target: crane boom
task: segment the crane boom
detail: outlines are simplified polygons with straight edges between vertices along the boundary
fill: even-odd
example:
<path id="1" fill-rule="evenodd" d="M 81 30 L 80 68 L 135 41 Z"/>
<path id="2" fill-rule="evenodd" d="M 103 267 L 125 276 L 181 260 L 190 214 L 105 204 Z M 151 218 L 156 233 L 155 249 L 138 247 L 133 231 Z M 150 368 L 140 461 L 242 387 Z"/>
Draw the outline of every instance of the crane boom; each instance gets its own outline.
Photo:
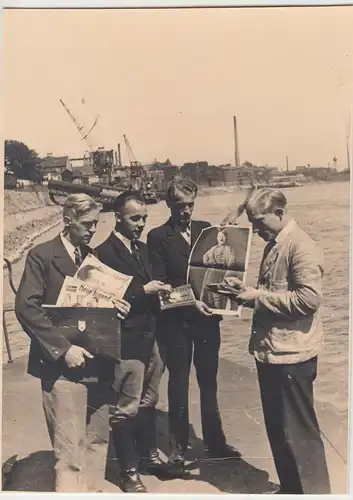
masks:
<path id="1" fill-rule="evenodd" d="M 92 145 L 88 140 L 87 138 L 90 133 L 96 124 L 98 120 L 98 116 L 96 119 L 94 123 L 88 132 L 86 131 L 84 126 L 79 124 L 75 117 L 71 112 L 62 99 L 60 99 L 60 102 L 69 116 L 73 122 L 79 133 L 80 133 L 81 139 L 86 141 L 88 145 L 90 150 L 92 151 Z"/>
<path id="2" fill-rule="evenodd" d="M 138 166 L 139 164 L 139 162 L 137 161 L 135 156 L 133 152 L 130 144 L 128 139 L 126 135 L 123 135 L 124 140 L 126 147 L 129 159 L 131 166 Z"/>

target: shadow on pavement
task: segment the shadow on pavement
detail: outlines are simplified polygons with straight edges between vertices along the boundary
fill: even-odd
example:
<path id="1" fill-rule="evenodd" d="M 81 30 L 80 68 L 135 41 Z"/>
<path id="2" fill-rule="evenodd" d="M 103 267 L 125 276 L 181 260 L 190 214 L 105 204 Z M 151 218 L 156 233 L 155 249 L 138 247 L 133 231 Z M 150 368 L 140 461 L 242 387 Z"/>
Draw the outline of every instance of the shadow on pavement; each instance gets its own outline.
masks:
<path id="1" fill-rule="evenodd" d="M 3 486 L 3 491 L 21 491 L 44 492 L 53 492 L 55 484 L 54 463 L 53 453 L 50 451 L 37 451 L 22 459 L 17 461 L 12 468 L 5 479 L 5 483 Z"/>
<path id="2" fill-rule="evenodd" d="M 185 455 L 188 463 L 187 468 L 190 474 L 189 479 L 206 482 L 212 485 L 223 493 L 241 493 L 246 494 L 265 493 L 269 493 L 278 489 L 277 485 L 269 481 L 269 475 L 266 471 L 256 468 L 244 460 L 218 459 L 210 459 L 205 452 L 202 440 L 196 436 L 193 426 L 190 424 L 190 448 Z M 159 448 L 167 457 L 169 453 L 168 432 L 168 412 L 158 411 L 158 422 L 157 426 L 158 430 Z"/>

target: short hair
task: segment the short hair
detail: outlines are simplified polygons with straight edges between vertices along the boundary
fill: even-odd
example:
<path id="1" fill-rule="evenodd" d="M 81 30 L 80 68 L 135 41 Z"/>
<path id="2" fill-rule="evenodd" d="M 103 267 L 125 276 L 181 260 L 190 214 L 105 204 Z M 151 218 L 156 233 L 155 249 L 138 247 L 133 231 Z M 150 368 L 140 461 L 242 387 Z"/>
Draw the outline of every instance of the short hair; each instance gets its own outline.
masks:
<path id="1" fill-rule="evenodd" d="M 198 189 L 197 184 L 190 180 L 183 179 L 172 183 L 168 188 L 166 197 L 166 201 L 171 202 L 178 201 L 177 196 L 177 190 L 184 194 L 190 196 L 197 196 Z"/>
<path id="2" fill-rule="evenodd" d="M 115 213 L 120 212 L 126 205 L 129 201 L 133 200 L 142 205 L 145 205 L 145 200 L 140 191 L 134 190 L 127 190 L 122 193 L 114 200 L 113 205 L 113 209 Z"/>
<path id="3" fill-rule="evenodd" d="M 246 207 L 247 212 L 256 213 L 266 214 L 274 211 L 278 208 L 284 209 L 287 204 L 287 200 L 283 192 L 277 189 L 271 188 L 261 188 L 263 189 L 256 190 L 247 202 Z"/>
<path id="4" fill-rule="evenodd" d="M 64 202 L 63 211 L 63 217 L 69 217 L 75 220 L 90 212 L 94 210 L 101 210 L 102 208 L 101 204 L 98 203 L 92 198 L 88 195 L 84 193 L 76 193 L 68 196 Z"/>

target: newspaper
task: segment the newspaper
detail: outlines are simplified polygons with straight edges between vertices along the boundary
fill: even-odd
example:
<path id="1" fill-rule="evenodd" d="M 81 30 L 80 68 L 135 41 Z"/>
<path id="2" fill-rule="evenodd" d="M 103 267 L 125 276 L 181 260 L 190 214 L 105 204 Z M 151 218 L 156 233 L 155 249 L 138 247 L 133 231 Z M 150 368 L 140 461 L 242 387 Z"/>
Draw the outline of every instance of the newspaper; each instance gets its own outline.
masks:
<path id="1" fill-rule="evenodd" d="M 191 285 L 184 285 L 175 288 L 170 292 L 159 292 L 159 295 L 161 310 L 171 309 L 171 308 L 187 306 L 194 305 L 196 301 Z"/>
<path id="2" fill-rule="evenodd" d="M 122 299 L 126 292 L 133 278 L 132 276 L 129 276 L 112 269 L 101 262 L 92 254 L 88 254 L 77 271 L 74 277 L 85 284 L 111 296 L 115 299 Z"/>
<path id="3" fill-rule="evenodd" d="M 110 308 L 114 308 L 114 296 L 75 278 L 71 277 L 66 277 L 57 300 L 56 307 L 89 307 Z"/>

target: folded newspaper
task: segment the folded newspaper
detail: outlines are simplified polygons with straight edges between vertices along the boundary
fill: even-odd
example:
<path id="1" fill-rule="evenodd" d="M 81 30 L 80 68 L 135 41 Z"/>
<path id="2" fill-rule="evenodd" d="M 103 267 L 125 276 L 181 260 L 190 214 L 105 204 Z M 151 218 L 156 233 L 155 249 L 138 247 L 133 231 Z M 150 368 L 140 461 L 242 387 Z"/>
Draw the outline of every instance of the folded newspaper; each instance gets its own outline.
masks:
<path id="1" fill-rule="evenodd" d="M 84 282 L 72 277 L 66 277 L 59 295 L 56 306 L 59 307 L 90 307 L 111 308 L 115 306 L 113 302 L 114 298 L 112 294 L 108 294 Z"/>
<path id="2" fill-rule="evenodd" d="M 83 307 L 114 308 L 114 299 L 122 299 L 132 280 L 132 276 L 127 276 L 112 269 L 102 263 L 93 255 L 89 254 L 82 263 L 74 277 L 66 276 L 55 307 Z"/>

